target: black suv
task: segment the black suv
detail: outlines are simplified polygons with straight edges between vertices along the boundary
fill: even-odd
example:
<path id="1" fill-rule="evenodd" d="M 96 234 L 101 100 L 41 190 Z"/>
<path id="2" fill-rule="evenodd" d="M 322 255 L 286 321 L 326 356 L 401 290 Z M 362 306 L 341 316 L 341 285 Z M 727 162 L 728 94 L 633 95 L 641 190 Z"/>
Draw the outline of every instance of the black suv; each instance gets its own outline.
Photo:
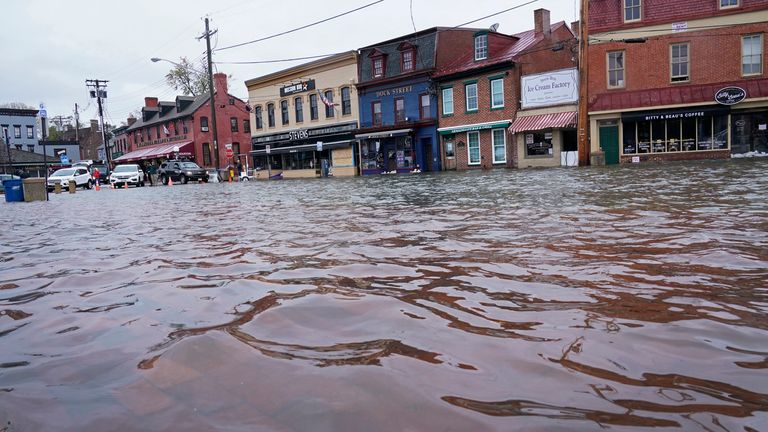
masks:
<path id="1" fill-rule="evenodd" d="M 203 180 L 201 181 L 208 182 L 208 176 L 207 171 L 200 167 L 194 162 L 178 160 L 168 160 L 161 164 L 158 171 L 158 176 L 162 184 L 167 185 L 170 178 L 175 182 L 180 182 L 184 184 L 191 180 L 196 181 Z"/>

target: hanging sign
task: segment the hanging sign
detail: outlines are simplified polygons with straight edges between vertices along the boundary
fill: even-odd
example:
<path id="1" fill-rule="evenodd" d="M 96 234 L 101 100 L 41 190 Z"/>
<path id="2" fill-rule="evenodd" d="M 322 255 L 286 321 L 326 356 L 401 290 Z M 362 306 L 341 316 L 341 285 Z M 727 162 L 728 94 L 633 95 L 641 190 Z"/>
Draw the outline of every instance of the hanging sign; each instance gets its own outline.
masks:
<path id="1" fill-rule="evenodd" d="M 739 87 L 726 87 L 719 90 L 715 94 L 715 101 L 722 105 L 734 105 L 742 101 L 746 98 L 746 91 Z"/>

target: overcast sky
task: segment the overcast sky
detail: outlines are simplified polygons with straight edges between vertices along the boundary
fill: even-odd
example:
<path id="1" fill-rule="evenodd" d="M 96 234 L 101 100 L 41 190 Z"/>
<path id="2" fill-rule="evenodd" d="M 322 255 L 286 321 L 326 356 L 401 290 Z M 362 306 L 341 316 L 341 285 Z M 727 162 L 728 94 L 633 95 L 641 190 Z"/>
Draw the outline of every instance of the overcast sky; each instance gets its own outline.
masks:
<path id="1" fill-rule="evenodd" d="M 165 83 L 164 76 L 173 65 L 164 62 L 152 63 L 150 57 L 159 57 L 177 61 L 182 56 L 196 60 L 204 55 L 205 42 L 195 39 L 204 32 L 204 17 L 209 15 L 212 29 L 219 29 L 211 43 L 221 48 L 286 31 L 369 4 L 376 0 L 337 0 L 322 2 L 303 0 L 252 1 L 238 0 L 133 0 L 129 2 L 86 0 L 3 0 L 0 45 L 3 49 L 3 60 L 0 64 L 0 103 L 21 102 L 37 107 L 43 101 L 50 116 L 72 116 L 75 102 L 81 106 L 81 122 L 97 116 L 96 102 L 89 99 L 85 79 L 109 79 L 105 121 L 120 125 L 129 112 L 141 108 L 145 95 L 171 101 L 177 93 Z M 435 26 L 453 26 L 523 4 L 532 0 L 384 0 L 375 5 L 325 23 L 266 41 L 214 52 L 214 62 L 259 61 L 328 54 L 354 49 L 410 33 Z M 563 21 L 569 23 L 577 19 L 576 0 L 534 0 L 529 5 L 474 23 L 470 27 L 486 28 L 499 22 L 499 32 L 516 33 L 533 28 L 533 9 L 550 9 L 552 22 Z M 232 75 L 230 93 L 247 100 L 244 81 L 309 61 L 249 65 L 217 64 L 217 70 Z"/>

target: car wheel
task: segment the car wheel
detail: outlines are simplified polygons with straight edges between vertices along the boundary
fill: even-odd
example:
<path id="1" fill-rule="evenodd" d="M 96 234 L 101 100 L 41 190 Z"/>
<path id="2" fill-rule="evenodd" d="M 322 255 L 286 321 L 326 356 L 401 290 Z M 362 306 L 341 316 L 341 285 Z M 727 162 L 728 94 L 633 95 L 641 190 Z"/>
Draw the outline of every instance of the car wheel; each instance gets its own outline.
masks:
<path id="1" fill-rule="evenodd" d="M 244 177 L 240 180 L 242 181 L 246 181 L 247 182 L 251 180 L 247 177 Z"/>
<path id="2" fill-rule="evenodd" d="M 138 186 L 140 187 L 144 187 L 145 185 L 144 181 L 143 180 L 139 182 Z"/>
<path id="3" fill-rule="evenodd" d="M 182 184 L 186 184 L 188 183 L 188 179 L 185 174 L 184 176 L 183 173 L 180 177 L 180 181 Z"/>
<path id="4" fill-rule="evenodd" d="M 161 183 L 164 185 L 168 185 L 168 177 L 164 175 L 162 176 L 161 177 Z"/>
<path id="5" fill-rule="evenodd" d="M 92 188 L 92 184 L 91 180 L 88 180 L 84 186 L 84 189 L 90 189 Z"/>

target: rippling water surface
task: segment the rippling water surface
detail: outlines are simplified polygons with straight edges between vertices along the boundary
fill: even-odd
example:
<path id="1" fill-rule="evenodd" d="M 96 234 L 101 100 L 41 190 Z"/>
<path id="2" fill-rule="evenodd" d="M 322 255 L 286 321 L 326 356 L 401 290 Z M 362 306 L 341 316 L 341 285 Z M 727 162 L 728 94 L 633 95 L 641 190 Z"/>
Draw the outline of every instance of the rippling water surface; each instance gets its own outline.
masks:
<path id="1" fill-rule="evenodd" d="M 186 430 L 351 431 L 667 430 L 768 431 L 768 161 L 749 160 L 672 165 L 487 172 L 162 187 L 51 195 L 51 203 L 0 204 L 0 430 Z"/>

